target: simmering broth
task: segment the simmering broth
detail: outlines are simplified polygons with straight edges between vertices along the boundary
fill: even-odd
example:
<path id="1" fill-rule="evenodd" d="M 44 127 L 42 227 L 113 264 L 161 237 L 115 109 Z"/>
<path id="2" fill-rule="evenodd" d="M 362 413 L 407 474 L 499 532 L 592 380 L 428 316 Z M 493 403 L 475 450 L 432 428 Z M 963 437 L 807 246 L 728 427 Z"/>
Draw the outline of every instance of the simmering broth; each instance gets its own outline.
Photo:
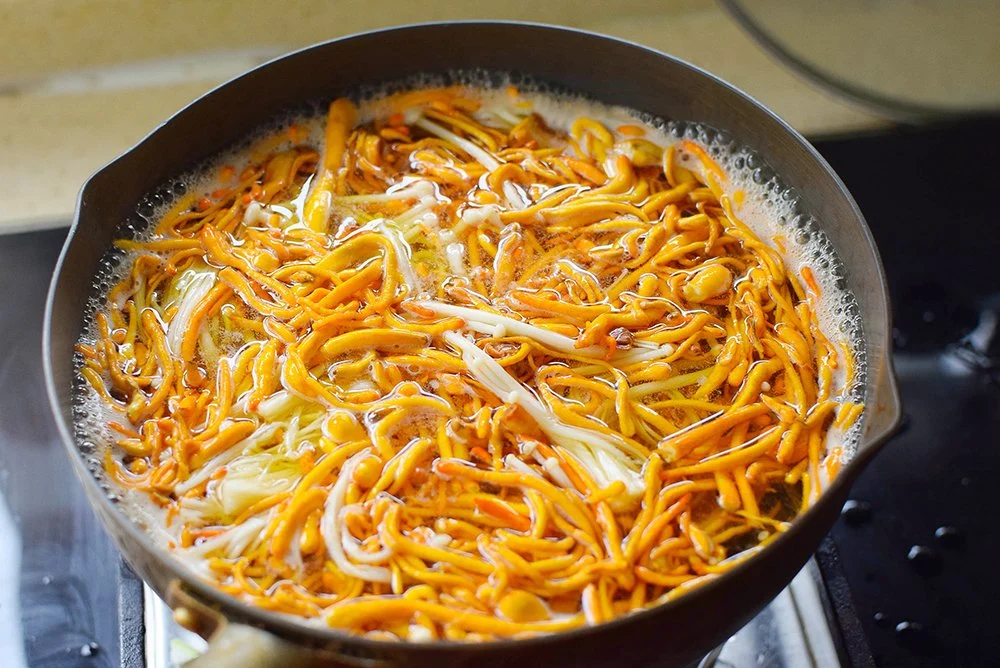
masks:
<path id="1" fill-rule="evenodd" d="M 91 329 L 79 344 L 81 439 L 102 442 L 102 474 L 133 504 L 145 509 L 147 527 L 207 580 L 244 601 L 375 637 L 412 640 L 477 640 L 552 632 L 602 622 L 671 599 L 719 575 L 770 542 L 815 501 L 852 446 L 863 407 L 857 394 L 864 371 L 856 304 L 843 286 L 842 266 L 831 246 L 756 157 L 699 124 L 668 126 L 634 112 L 543 91 L 441 85 L 377 95 L 360 103 L 338 98 L 322 118 L 297 118 L 184 180 L 185 191 L 145 211 L 151 226 L 117 242 L 119 254 L 102 276 Z"/>

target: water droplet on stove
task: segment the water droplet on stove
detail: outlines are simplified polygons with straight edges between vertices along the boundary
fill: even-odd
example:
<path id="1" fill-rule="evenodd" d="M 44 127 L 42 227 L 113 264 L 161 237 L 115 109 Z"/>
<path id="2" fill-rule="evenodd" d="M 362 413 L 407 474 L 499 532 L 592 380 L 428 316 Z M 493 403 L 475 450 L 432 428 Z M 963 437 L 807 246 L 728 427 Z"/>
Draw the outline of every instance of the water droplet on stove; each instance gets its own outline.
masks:
<path id="1" fill-rule="evenodd" d="M 889 626 L 890 622 L 887 615 L 881 611 L 874 613 L 873 618 L 876 625 L 880 627 L 885 628 Z"/>
<path id="2" fill-rule="evenodd" d="M 912 566 L 921 574 L 927 576 L 938 574 L 941 570 L 941 559 L 937 552 L 931 548 L 920 545 L 913 545 L 907 554 L 907 558 Z"/>
<path id="3" fill-rule="evenodd" d="M 964 542 L 964 536 L 960 530 L 954 526 L 944 525 L 937 528 L 934 533 L 935 537 L 942 546 L 946 548 L 956 548 L 961 547 Z"/>
<path id="4" fill-rule="evenodd" d="M 850 499 L 844 505 L 841 514 L 845 522 L 855 526 L 863 524 L 870 520 L 871 516 L 871 505 L 865 501 Z"/>
<path id="5" fill-rule="evenodd" d="M 896 625 L 895 630 L 897 640 L 901 643 L 912 647 L 921 645 L 926 643 L 926 636 L 924 626 L 918 622 L 906 621 L 901 621 Z"/>

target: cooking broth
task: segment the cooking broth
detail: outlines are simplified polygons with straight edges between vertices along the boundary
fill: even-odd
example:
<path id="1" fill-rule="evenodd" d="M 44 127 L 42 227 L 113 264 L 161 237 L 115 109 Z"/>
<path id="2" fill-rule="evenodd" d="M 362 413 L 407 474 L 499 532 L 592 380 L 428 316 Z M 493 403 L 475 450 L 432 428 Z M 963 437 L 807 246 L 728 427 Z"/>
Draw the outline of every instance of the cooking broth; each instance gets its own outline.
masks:
<path id="1" fill-rule="evenodd" d="M 355 102 L 339 98 L 324 115 L 289 117 L 236 150 L 182 177 L 146 202 L 96 281 L 91 326 L 79 344 L 78 438 L 94 451 L 91 468 L 122 494 L 148 530 L 203 577 L 244 601 L 380 638 L 474 640 L 552 632 L 600 622 L 673 598 L 722 573 L 778 536 L 811 503 L 857 444 L 865 368 L 858 310 L 833 247 L 788 189 L 756 155 L 702 124 L 669 122 L 532 86 L 492 86 L 468 79 L 458 86 L 395 86 Z"/>

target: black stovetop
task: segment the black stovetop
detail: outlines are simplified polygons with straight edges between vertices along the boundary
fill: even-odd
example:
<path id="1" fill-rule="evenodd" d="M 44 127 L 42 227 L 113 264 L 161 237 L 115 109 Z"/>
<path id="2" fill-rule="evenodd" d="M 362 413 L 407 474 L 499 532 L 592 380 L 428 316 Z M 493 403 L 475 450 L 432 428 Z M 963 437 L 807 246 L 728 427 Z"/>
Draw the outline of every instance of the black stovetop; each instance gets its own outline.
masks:
<path id="1" fill-rule="evenodd" d="M 1000 424 L 999 345 L 992 337 L 1000 307 L 1000 223 L 993 211 L 1000 175 L 1000 118 L 955 126 L 893 131 L 864 137 L 832 138 L 815 142 L 854 193 L 877 240 L 889 276 L 896 327 L 896 362 L 909 426 L 882 450 L 851 491 L 856 508 L 836 525 L 818 556 L 843 643 L 845 666 L 957 666 L 990 664 L 999 644 L 990 624 L 1000 573 L 990 567 L 990 558 L 1000 550 L 1000 537 L 988 518 L 1000 508 L 1000 458 L 995 447 Z M 141 589 L 98 526 L 65 460 L 48 412 L 39 368 L 41 307 L 47 283 L 65 232 L 49 231 L 0 238 L 0 452 L 0 642 L 14 663 L 41 667 L 143 665 Z M 24 645 L 11 648 L 2 627 L 19 617 Z M 942 540 L 934 532 L 940 526 L 957 528 Z M 907 558 L 914 545 L 927 547 L 912 559 Z"/>
<path id="2" fill-rule="evenodd" d="M 995 329 L 1000 309 L 1000 219 L 996 206 L 1000 183 L 1000 118 L 949 127 L 816 143 L 855 196 L 875 236 L 888 276 L 893 307 L 896 368 L 908 421 L 904 431 L 888 443 L 854 485 L 851 498 L 870 506 L 870 519 L 851 523 L 841 520 L 831 533 L 861 626 L 878 666 L 992 666 L 1000 652 L 1000 639 L 993 624 L 1000 574 L 990 563 L 1000 550 L 1000 532 L 989 518 L 1000 509 L 1000 366 L 1000 340 Z M 929 558 L 908 559 L 914 545 L 932 549 Z M 958 536 L 934 537 L 941 526 L 957 528 Z"/>

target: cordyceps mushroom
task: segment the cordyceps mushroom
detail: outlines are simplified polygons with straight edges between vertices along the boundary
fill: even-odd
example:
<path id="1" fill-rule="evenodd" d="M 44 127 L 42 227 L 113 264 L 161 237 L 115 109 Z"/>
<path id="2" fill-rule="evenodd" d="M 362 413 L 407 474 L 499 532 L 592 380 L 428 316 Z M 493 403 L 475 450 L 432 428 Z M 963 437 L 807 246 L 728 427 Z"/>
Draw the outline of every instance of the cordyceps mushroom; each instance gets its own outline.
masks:
<path id="1" fill-rule="evenodd" d="M 850 356 L 821 330 L 814 310 L 821 283 L 813 268 L 790 274 L 779 254 L 736 215 L 724 169 L 697 142 L 661 143 L 652 125 L 619 121 L 600 105 L 567 119 L 536 113 L 531 95 L 454 87 L 405 91 L 359 105 L 342 97 L 328 107 L 323 146 L 311 146 L 302 127 L 267 139 L 223 168 L 223 188 L 178 199 L 145 237 L 119 241 L 130 259 L 94 323 L 95 340 L 79 343 L 80 375 L 115 416 L 109 427 L 119 440 L 104 462 L 112 479 L 164 507 L 176 549 L 216 585 L 244 602 L 379 638 L 464 641 L 527 636 L 600 623 L 673 598 L 734 567 L 749 546 L 766 544 L 784 531 L 789 517 L 808 508 L 839 461 L 824 448 L 830 426 L 846 430 L 864 408 L 841 395 L 834 379 L 854 373 Z"/>

